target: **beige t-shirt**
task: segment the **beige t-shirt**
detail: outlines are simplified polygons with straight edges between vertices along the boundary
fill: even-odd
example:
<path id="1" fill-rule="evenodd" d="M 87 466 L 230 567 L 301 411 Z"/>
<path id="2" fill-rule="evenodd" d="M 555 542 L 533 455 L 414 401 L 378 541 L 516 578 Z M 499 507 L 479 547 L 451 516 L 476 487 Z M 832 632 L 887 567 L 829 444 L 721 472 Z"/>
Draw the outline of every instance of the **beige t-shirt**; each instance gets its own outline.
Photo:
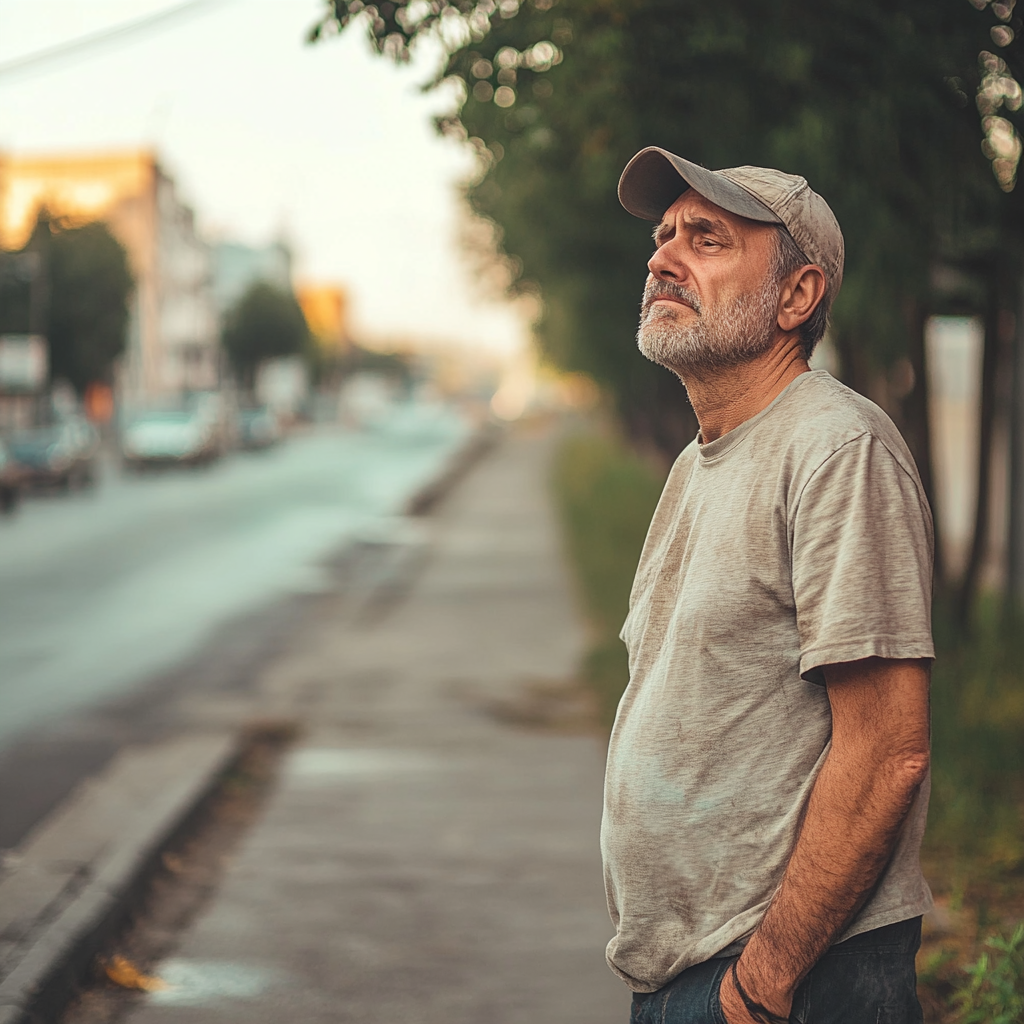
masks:
<path id="1" fill-rule="evenodd" d="M 688 967 L 712 957 L 754 931 L 779 884 L 794 845 L 803 808 L 830 747 L 831 714 L 821 666 L 871 657 L 931 659 L 932 521 L 913 459 L 894 425 L 880 409 L 821 370 L 802 374 L 764 411 L 713 442 L 687 446 L 670 473 L 645 542 L 622 635 L 629 651 L 630 681 L 619 706 L 608 753 L 602 842 L 608 903 L 616 933 L 606 950 L 610 966 L 634 991 L 653 992 Z M 928 784 L 917 796 L 895 853 L 878 886 L 843 938 L 921 914 L 932 902 L 917 859 L 927 811 Z"/>

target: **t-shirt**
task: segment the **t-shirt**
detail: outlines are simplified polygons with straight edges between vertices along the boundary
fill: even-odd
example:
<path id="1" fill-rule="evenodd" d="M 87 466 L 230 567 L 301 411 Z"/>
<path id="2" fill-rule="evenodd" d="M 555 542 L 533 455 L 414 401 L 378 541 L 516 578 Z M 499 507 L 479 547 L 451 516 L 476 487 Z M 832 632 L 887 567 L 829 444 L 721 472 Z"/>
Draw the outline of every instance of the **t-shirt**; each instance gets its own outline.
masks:
<path id="1" fill-rule="evenodd" d="M 831 715 L 822 666 L 868 658 L 933 658 L 930 621 L 934 527 L 913 459 L 895 426 L 879 408 L 820 370 L 801 374 L 763 411 L 709 444 L 690 443 L 673 466 L 646 538 L 621 635 L 629 651 L 630 680 L 618 709 L 608 752 L 602 842 L 608 903 L 616 933 L 606 949 L 610 967 L 636 992 L 654 992 L 684 969 L 715 956 L 753 933 L 777 888 L 794 846 L 803 809 L 830 747 Z M 932 904 L 918 856 L 927 810 L 928 782 L 915 799 L 892 858 L 873 894 L 841 939 L 924 913 Z"/>

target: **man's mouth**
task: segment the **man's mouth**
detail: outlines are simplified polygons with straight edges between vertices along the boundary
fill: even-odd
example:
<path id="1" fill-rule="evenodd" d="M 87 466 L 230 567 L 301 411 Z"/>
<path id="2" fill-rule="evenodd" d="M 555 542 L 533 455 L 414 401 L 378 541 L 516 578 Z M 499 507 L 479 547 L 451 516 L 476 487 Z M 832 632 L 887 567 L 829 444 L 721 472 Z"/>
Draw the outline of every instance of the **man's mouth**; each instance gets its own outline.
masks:
<path id="1" fill-rule="evenodd" d="M 675 286 L 667 282 L 657 282 L 649 285 L 644 298 L 643 308 L 645 314 L 651 310 L 656 303 L 670 303 L 688 308 L 699 316 L 701 311 L 701 304 L 697 295 L 690 290 L 682 286 Z"/>
<path id="2" fill-rule="evenodd" d="M 684 298 L 672 295 L 663 294 L 654 296 L 646 301 L 643 312 L 644 316 L 649 315 L 657 305 L 681 307 L 693 311 L 695 315 L 699 315 L 694 303 Z"/>

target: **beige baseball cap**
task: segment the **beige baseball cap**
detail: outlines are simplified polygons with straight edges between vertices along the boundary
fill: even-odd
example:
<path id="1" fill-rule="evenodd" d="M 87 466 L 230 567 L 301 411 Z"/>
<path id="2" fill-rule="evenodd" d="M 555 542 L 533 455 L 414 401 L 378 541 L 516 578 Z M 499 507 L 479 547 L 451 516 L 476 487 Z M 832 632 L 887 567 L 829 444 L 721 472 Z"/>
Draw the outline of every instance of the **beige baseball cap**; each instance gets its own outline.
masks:
<path id="1" fill-rule="evenodd" d="M 844 241 L 838 222 L 825 200 L 811 189 L 803 177 L 768 168 L 745 166 L 712 171 L 658 147 L 647 147 L 629 161 L 620 178 L 618 194 L 622 206 L 636 217 L 658 223 L 667 209 L 690 187 L 718 206 L 736 215 L 760 222 L 781 224 L 785 227 L 809 262 L 820 266 L 826 274 L 827 300 L 830 304 L 841 287 L 844 264 Z"/>

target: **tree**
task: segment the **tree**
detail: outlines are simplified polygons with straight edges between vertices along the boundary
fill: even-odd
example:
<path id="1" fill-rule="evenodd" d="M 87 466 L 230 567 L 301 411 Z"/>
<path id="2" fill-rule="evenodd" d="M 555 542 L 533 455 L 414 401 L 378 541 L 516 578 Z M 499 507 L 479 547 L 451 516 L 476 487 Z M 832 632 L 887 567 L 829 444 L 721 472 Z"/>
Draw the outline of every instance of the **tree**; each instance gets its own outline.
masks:
<path id="1" fill-rule="evenodd" d="M 50 301 L 48 333 L 52 378 L 68 380 L 81 395 L 92 382 L 111 384 L 114 361 L 124 352 L 129 318 L 129 303 L 134 284 L 125 250 L 102 222 L 58 231 L 51 235 L 49 251 Z"/>
<path id="2" fill-rule="evenodd" d="M 0 330 L 18 333 L 36 331 L 48 337 L 51 379 L 67 380 L 80 395 L 93 382 L 110 383 L 115 361 L 124 351 L 130 312 L 129 303 L 134 283 L 124 248 L 101 222 L 66 228 L 41 211 L 29 241 L 19 255 L 37 257 L 41 282 L 41 301 L 31 302 L 33 283 L 23 274 L 24 282 L 11 274 L 5 277 L 0 295 Z"/>
<path id="3" fill-rule="evenodd" d="M 882 403 L 902 428 L 932 491 L 924 327 L 930 313 L 954 311 L 982 315 L 993 325 L 1018 305 L 1024 219 L 1021 192 L 1012 190 L 1019 151 L 1012 122 L 1021 106 L 1016 74 L 1021 25 L 1008 4 L 974 0 L 816 0 L 745 0 L 719 5 L 699 0 L 401 0 L 366 6 L 359 0 L 334 0 L 316 34 L 361 19 L 378 51 L 402 60 L 420 35 L 438 34 L 449 53 L 440 77 L 458 80 L 465 99 L 439 127 L 477 147 L 482 173 L 466 190 L 473 210 L 494 222 L 520 289 L 539 287 L 546 311 L 538 332 L 545 351 L 562 366 L 589 371 L 614 397 L 630 434 L 672 457 L 691 436 L 693 425 L 675 380 L 640 357 L 632 343 L 644 262 L 651 248 L 645 229 L 618 209 L 615 182 L 626 160 L 643 145 L 658 144 L 711 167 L 761 163 L 800 172 L 830 200 L 848 243 L 845 284 L 833 311 L 833 335 L 848 383 Z M 970 570 L 960 605 L 970 606 L 978 574 Z M 983 436 L 990 439 L 993 402 L 983 405 Z"/>
<path id="4" fill-rule="evenodd" d="M 268 359 L 304 353 L 309 342 L 310 334 L 306 321 L 298 302 L 293 294 L 266 282 L 259 281 L 250 286 L 226 315 L 222 336 L 223 345 L 243 385 L 250 389 L 253 385 L 259 364 Z"/>

